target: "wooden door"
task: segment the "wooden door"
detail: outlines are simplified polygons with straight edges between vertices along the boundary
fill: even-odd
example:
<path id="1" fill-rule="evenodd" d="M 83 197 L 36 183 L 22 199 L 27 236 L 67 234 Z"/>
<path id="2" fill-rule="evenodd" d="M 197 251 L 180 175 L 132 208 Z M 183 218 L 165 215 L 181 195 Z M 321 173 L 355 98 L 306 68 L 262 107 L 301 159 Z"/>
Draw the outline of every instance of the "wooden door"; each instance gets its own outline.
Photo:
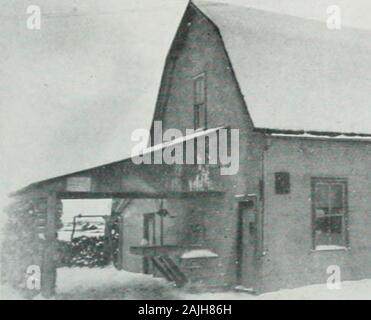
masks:
<path id="1" fill-rule="evenodd" d="M 250 289 L 254 289 L 256 285 L 257 269 L 257 251 L 258 243 L 257 220 L 257 214 L 255 206 L 252 201 L 243 201 L 239 203 L 238 210 L 238 236 L 237 243 L 238 247 L 237 252 L 238 255 L 237 276 L 238 285 Z"/>
<path id="2" fill-rule="evenodd" d="M 155 215 L 154 213 L 151 213 L 143 215 L 143 238 L 146 243 L 146 245 L 151 246 L 157 245 L 156 244 L 156 230 Z M 152 274 L 153 272 L 153 267 L 151 262 L 149 258 L 145 257 L 144 256 L 143 263 L 143 272 L 146 274 Z"/>

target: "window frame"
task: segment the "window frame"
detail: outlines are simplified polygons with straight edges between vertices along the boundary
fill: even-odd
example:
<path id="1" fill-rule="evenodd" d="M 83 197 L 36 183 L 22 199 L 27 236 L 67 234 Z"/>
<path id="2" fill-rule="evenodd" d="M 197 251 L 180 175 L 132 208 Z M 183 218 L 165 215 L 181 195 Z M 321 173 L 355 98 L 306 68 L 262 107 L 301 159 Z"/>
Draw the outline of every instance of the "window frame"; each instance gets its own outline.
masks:
<path id="1" fill-rule="evenodd" d="M 193 77 L 193 121 L 194 129 L 197 130 L 203 130 L 207 129 L 207 77 L 206 72 L 203 72 Z M 203 92 L 204 98 L 202 102 L 197 101 L 197 97 L 196 90 L 197 82 L 199 79 L 203 79 Z M 204 123 L 201 123 L 200 114 L 200 108 L 203 107 L 204 111 Z"/>
<path id="2" fill-rule="evenodd" d="M 317 216 L 316 213 L 316 188 L 318 184 L 322 184 L 333 185 L 340 184 L 344 187 L 343 192 L 344 197 L 343 202 L 343 214 L 328 214 L 328 217 L 342 217 L 342 236 L 343 244 L 338 249 L 349 249 L 349 210 L 348 203 L 349 199 L 348 186 L 348 178 L 330 177 L 311 177 L 311 216 L 312 250 L 314 251 L 318 251 L 316 241 L 316 228 L 315 230 Z M 329 244 L 330 247 L 333 244 Z"/>

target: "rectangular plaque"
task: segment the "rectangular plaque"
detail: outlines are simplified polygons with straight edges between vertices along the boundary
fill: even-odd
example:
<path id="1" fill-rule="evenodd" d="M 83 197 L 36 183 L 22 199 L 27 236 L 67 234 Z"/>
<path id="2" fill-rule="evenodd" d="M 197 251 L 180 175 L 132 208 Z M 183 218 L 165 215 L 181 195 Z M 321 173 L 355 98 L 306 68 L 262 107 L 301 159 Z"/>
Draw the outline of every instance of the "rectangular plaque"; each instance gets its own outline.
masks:
<path id="1" fill-rule="evenodd" d="M 70 177 L 72 178 L 67 178 L 67 191 L 78 192 L 90 192 L 91 190 L 91 178 L 89 177 Z"/>

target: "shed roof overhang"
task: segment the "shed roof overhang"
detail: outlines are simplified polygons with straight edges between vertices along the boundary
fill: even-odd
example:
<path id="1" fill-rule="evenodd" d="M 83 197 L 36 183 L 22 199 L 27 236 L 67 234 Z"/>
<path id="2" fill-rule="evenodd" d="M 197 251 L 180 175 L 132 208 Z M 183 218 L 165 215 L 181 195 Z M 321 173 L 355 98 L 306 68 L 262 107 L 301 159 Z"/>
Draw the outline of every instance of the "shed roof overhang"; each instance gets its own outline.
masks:
<path id="1" fill-rule="evenodd" d="M 179 144 L 183 144 L 190 140 L 196 139 L 217 133 L 222 127 L 199 131 L 190 135 L 148 148 L 144 152 L 123 160 L 100 166 L 64 175 L 33 183 L 26 187 L 10 195 L 16 197 L 20 196 L 25 197 L 34 198 L 46 196 L 51 193 L 56 193 L 57 197 L 61 199 L 102 199 L 107 198 L 154 199 L 177 198 L 182 199 L 196 197 L 203 197 L 223 194 L 223 191 L 210 190 L 195 191 L 185 190 L 168 181 L 179 178 L 174 175 L 174 165 L 162 164 L 136 164 L 132 159 L 149 154 L 153 157 L 155 153 L 164 151 L 164 149 L 173 147 Z"/>

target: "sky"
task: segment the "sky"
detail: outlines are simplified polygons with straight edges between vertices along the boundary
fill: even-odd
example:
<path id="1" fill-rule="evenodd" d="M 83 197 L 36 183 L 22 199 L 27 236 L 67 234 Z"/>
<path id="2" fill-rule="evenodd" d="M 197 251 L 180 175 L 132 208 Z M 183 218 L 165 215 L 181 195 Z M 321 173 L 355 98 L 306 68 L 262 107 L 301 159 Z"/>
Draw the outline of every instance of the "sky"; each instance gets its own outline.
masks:
<path id="1" fill-rule="evenodd" d="M 133 143 L 130 139 L 131 132 L 139 127 L 148 128 L 152 117 L 164 63 L 167 52 L 188 1 L 184 0 L 31 0 L 2 0 L 0 14 L 0 199 L 4 203 L 6 194 L 35 181 L 87 168 L 128 157 Z M 343 25 L 371 30 L 371 0 L 226 0 L 222 1 L 326 22 L 327 17 L 326 10 L 329 5 L 338 5 L 341 9 Z M 29 5 L 39 5 L 42 13 L 40 30 L 27 30 L 26 23 L 28 16 L 25 11 Z"/>
<path id="2" fill-rule="evenodd" d="M 111 211 L 111 200 L 109 199 L 98 200 L 92 199 L 87 200 L 63 200 L 63 214 L 62 219 L 63 223 L 73 221 L 73 217 L 80 214 L 97 215 L 110 215 Z"/>
<path id="3" fill-rule="evenodd" d="M 327 8 L 330 6 L 336 5 L 341 9 L 342 24 L 345 26 L 350 26 L 356 28 L 371 29 L 371 1 L 367 0 L 221 0 L 216 2 L 228 3 L 242 5 L 259 9 L 281 13 L 300 17 L 310 19 L 314 19 L 324 22 L 328 19 Z"/>

